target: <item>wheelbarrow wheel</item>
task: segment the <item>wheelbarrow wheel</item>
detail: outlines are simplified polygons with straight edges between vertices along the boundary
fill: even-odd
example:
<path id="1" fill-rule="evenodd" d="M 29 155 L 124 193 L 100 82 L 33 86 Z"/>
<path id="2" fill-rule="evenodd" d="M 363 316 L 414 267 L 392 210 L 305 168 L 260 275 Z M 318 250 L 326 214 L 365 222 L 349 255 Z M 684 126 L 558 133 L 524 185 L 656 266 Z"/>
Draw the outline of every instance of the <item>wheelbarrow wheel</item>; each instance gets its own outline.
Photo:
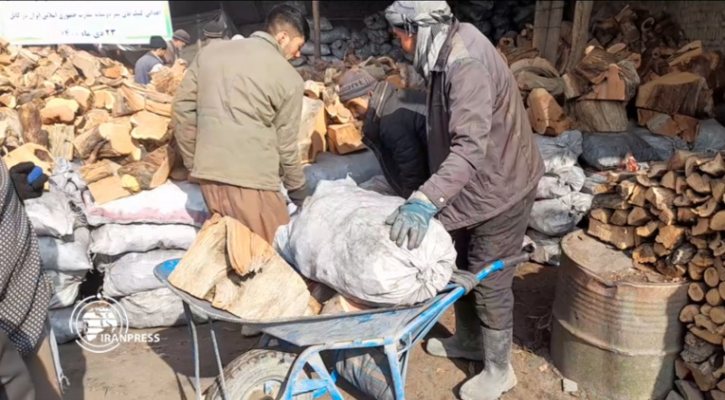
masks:
<path id="1" fill-rule="evenodd" d="M 275 350 L 263 349 L 253 349 L 238 357 L 224 368 L 224 375 L 227 400 L 276 400 L 281 398 L 283 388 L 296 357 L 295 354 Z M 218 378 L 209 389 L 206 396 L 206 400 L 223 400 L 221 387 Z M 309 400 L 313 398 L 311 392 L 300 396 L 295 396 L 295 400 Z"/>

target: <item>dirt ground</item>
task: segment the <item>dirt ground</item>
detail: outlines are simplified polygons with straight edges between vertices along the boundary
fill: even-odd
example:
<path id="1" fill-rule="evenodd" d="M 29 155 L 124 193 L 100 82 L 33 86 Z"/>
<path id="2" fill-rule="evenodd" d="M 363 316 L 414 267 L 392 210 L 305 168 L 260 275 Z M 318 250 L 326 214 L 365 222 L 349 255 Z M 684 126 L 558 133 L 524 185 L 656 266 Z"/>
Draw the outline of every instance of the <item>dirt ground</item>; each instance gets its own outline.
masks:
<path id="1" fill-rule="evenodd" d="M 74 343 L 62 345 L 60 350 L 62 363 L 71 385 L 66 392 L 65 398 L 74 400 L 119 399 L 155 400 L 194 399 L 192 382 L 194 374 L 187 327 L 175 327 L 142 332 L 158 332 L 162 338 L 158 344 L 124 344 L 110 353 L 98 354 L 86 352 Z M 513 390 L 503 396 L 503 400 L 545 399 L 560 400 L 577 398 L 587 400 L 583 392 L 571 394 L 563 393 L 560 376 L 548 359 L 549 327 L 551 305 L 553 301 L 557 269 L 530 264 L 520 266 L 514 285 L 516 297 L 515 314 L 515 340 L 513 360 L 519 383 Z M 453 399 L 463 381 L 481 368 L 481 363 L 448 360 L 428 356 L 420 344 L 413 350 L 406 388 L 407 399 L 434 400 Z M 246 339 L 240 336 L 238 326 L 227 324 L 217 324 L 223 362 L 227 363 L 254 345 L 257 339 Z M 202 325 L 200 330 L 202 362 L 201 366 L 202 386 L 206 387 L 212 383 L 216 370 L 212 355 L 208 328 Z M 432 332 L 432 336 L 447 336 L 455 324 L 452 309 Z M 347 398 L 355 399 L 360 397 L 348 394 Z"/>

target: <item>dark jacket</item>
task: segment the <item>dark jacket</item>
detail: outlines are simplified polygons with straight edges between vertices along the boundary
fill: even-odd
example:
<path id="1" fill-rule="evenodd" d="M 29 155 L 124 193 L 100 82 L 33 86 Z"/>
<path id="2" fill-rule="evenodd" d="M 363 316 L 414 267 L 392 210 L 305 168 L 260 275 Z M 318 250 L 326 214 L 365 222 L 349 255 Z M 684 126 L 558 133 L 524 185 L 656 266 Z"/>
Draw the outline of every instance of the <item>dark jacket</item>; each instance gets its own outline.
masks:
<path id="1" fill-rule="evenodd" d="M 428 165 L 426 145 L 425 105 L 426 97 L 425 91 L 415 90 L 396 89 L 386 81 L 377 84 L 370 100 L 363 127 L 363 142 L 376 156 L 388 182 L 398 195 L 407 198 L 430 177 Z"/>
<path id="2" fill-rule="evenodd" d="M 152 53 L 148 52 L 140 58 L 137 61 L 134 68 L 135 81 L 140 84 L 145 85 L 151 82 L 150 73 L 151 71 L 156 65 L 161 64 L 163 65 L 164 61 Z"/>
<path id="3" fill-rule="evenodd" d="M 517 84 L 507 64 L 488 39 L 473 25 L 455 21 L 428 80 L 428 109 L 427 114 L 429 167 L 432 175 L 419 189 L 441 209 L 437 217 L 449 231 L 468 227 L 495 217 L 514 205 L 535 189 L 544 171 L 543 160 L 538 150 Z"/>

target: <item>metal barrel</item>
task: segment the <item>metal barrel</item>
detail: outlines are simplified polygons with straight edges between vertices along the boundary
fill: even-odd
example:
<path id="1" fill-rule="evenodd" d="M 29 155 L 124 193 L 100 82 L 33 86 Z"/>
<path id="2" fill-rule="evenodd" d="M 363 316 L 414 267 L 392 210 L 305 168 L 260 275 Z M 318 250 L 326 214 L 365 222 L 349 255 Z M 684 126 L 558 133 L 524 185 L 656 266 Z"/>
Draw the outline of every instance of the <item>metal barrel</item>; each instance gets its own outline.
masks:
<path id="1" fill-rule="evenodd" d="M 687 303 L 687 283 L 649 283 L 627 278 L 634 271 L 631 259 L 621 252 L 610 248 L 577 230 L 562 240 L 562 260 L 558 278 L 553 313 L 551 353 L 554 364 L 564 376 L 577 382 L 593 399 L 663 399 L 674 385 L 674 362 L 681 349 L 684 329 L 678 319 L 679 312 Z"/>

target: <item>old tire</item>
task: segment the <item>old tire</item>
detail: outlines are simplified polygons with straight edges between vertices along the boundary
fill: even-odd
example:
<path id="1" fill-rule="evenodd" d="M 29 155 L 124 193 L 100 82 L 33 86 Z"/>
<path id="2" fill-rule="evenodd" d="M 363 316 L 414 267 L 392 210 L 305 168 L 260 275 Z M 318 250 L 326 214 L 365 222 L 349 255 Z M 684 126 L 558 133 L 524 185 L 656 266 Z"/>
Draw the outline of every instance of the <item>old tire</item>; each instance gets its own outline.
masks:
<path id="1" fill-rule="evenodd" d="M 224 368 L 224 374 L 227 400 L 276 400 L 281 398 L 281 391 L 296 358 L 295 354 L 273 350 L 261 349 L 253 349 L 236 358 Z M 208 388 L 206 400 L 223 400 L 222 394 L 218 379 Z M 295 400 L 312 400 L 312 394 L 295 396 Z"/>

